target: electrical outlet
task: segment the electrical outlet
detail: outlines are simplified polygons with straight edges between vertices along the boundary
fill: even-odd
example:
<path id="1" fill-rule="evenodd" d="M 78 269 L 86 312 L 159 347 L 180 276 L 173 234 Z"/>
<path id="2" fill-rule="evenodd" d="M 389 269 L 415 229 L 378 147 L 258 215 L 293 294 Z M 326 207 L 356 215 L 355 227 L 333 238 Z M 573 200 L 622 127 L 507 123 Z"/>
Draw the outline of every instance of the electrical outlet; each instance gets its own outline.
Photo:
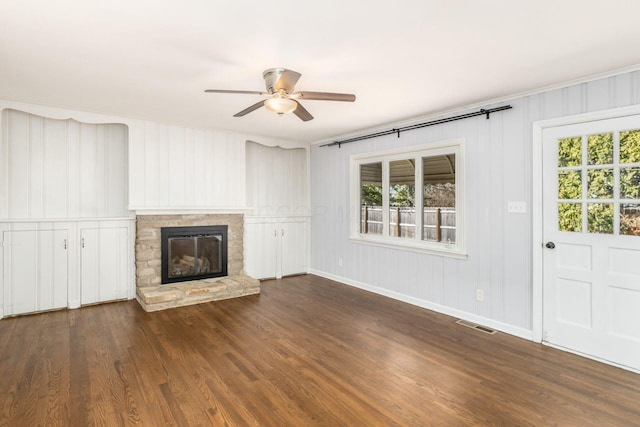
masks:
<path id="1" fill-rule="evenodd" d="M 481 289 L 476 289 L 476 299 L 479 303 L 480 302 L 484 301 L 484 291 Z"/>
<path id="2" fill-rule="evenodd" d="M 338 266 L 341 267 L 343 266 L 343 261 L 342 257 L 339 257 L 338 260 Z"/>

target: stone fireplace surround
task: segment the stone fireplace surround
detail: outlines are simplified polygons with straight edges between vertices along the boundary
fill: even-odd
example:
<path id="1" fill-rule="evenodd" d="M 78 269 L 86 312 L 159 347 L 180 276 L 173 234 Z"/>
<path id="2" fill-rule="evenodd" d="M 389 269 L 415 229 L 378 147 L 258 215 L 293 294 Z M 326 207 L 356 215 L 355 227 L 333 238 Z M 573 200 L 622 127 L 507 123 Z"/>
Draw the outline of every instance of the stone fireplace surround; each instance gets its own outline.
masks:
<path id="1" fill-rule="evenodd" d="M 137 215 L 136 227 L 135 259 L 136 263 L 136 298 L 145 311 L 154 311 L 260 293 L 259 281 L 243 274 L 243 214 L 183 214 L 181 215 Z M 200 226 L 202 225 L 228 225 L 228 276 L 224 277 L 174 283 L 161 285 L 161 227 Z"/>

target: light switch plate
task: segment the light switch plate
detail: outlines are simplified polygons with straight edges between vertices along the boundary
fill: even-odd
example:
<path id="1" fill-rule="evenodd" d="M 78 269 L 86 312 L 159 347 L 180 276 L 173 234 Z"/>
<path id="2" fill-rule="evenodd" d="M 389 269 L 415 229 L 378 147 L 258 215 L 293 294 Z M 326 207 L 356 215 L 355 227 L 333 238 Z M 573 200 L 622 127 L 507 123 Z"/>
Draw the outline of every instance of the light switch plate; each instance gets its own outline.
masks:
<path id="1" fill-rule="evenodd" d="M 521 214 L 526 213 L 526 202 L 522 201 L 510 201 L 509 203 L 508 201 L 507 212 L 510 213 L 519 213 Z"/>

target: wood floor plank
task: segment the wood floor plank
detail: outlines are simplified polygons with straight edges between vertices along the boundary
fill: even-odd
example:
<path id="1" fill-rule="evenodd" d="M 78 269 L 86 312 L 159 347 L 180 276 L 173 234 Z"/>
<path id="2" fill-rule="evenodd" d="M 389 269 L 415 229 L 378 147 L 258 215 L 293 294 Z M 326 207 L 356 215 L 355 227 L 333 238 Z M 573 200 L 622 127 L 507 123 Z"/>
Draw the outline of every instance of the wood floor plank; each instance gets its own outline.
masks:
<path id="1" fill-rule="evenodd" d="M 500 333 L 489 335 L 455 324 L 455 319 L 320 278 L 310 275 L 263 282 L 261 294 L 146 314 L 134 300 L 0 320 L 0 426 L 60 425 L 65 426 L 162 426 L 344 426 L 499 425 L 538 426 L 550 425 L 625 426 L 640 425 L 640 375 Z"/>

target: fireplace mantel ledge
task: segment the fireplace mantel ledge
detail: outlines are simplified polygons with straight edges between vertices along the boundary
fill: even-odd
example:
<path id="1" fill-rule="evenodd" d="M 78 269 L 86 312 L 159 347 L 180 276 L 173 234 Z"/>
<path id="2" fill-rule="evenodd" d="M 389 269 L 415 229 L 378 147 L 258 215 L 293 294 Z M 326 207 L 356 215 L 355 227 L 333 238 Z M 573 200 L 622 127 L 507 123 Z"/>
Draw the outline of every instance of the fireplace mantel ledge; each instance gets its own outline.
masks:
<path id="1" fill-rule="evenodd" d="M 140 207 L 130 206 L 129 209 L 135 212 L 137 216 L 146 215 L 179 215 L 202 214 L 210 214 L 214 215 L 223 214 L 243 214 L 252 210 L 253 209 L 245 206 L 229 207 L 201 208 L 193 208 L 187 207 L 183 208 L 169 207 Z"/>

